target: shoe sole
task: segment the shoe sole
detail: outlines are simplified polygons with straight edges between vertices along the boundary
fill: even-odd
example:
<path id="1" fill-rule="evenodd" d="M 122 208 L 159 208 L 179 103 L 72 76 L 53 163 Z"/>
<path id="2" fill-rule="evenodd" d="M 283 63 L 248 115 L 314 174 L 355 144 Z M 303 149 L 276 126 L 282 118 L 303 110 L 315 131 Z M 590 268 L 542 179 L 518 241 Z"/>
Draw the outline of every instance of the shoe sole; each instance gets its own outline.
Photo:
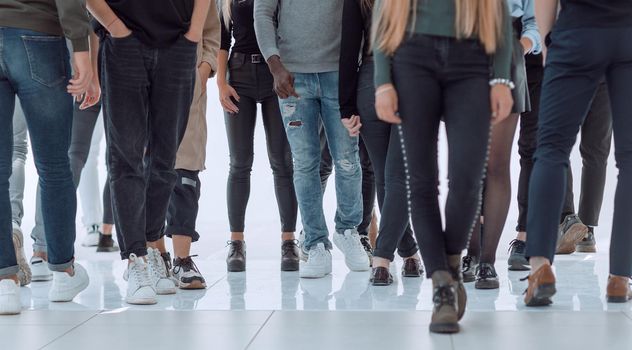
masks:
<path id="1" fill-rule="evenodd" d="M 20 286 L 25 286 L 29 284 L 32 280 L 32 276 L 30 267 L 25 257 L 24 250 L 23 240 L 23 236 L 19 230 L 13 230 L 12 235 L 16 258 L 19 268 L 18 276 L 20 284 Z"/>
<path id="2" fill-rule="evenodd" d="M 77 295 L 83 291 L 88 287 L 90 282 L 87 278 L 83 283 L 75 288 L 66 293 L 72 294 L 74 295 L 70 298 L 59 298 L 55 299 L 50 297 L 50 292 L 49 295 L 49 301 L 52 302 L 69 302 L 73 300 Z"/>
<path id="3" fill-rule="evenodd" d="M 393 281 L 370 281 L 373 287 L 374 286 L 388 286 L 392 285 Z"/>
<path id="4" fill-rule="evenodd" d="M 53 278 L 52 272 L 50 275 L 33 275 L 32 278 L 32 282 L 44 282 L 51 281 Z"/>
<path id="5" fill-rule="evenodd" d="M 159 295 L 169 295 L 176 294 L 177 292 L 177 288 L 175 287 L 173 288 L 166 289 L 156 290 L 156 294 Z"/>
<path id="6" fill-rule="evenodd" d="M 408 272 L 402 272 L 402 277 L 409 278 L 418 278 L 422 276 L 423 272 L 423 271 L 418 272 L 420 273 Z"/>
<path id="7" fill-rule="evenodd" d="M 588 232 L 588 227 L 579 223 L 576 223 L 571 226 L 561 238 L 555 254 L 564 255 L 571 254 L 576 251 L 576 245 L 583 240 Z"/>
<path id="8" fill-rule="evenodd" d="M 119 250 L 119 248 L 117 247 L 97 247 L 96 252 L 101 253 L 118 252 Z"/>
<path id="9" fill-rule="evenodd" d="M 136 305 L 152 305 L 157 304 L 157 300 L 154 298 L 140 298 L 136 299 L 132 298 L 126 298 L 125 301 L 127 304 Z"/>
<path id="10" fill-rule="evenodd" d="M 471 276 L 471 277 L 467 275 L 463 275 L 463 282 L 466 283 L 470 283 L 475 281 L 476 280 L 475 276 Z"/>
<path id="11" fill-rule="evenodd" d="M 429 328 L 430 332 L 444 334 L 450 334 L 457 333 L 461 330 L 458 323 L 440 323 L 438 324 L 430 324 Z"/>
<path id="12" fill-rule="evenodd" d="M 332 273 L 331 269 L 329 269 L 329 272 L 323 273 L 318 273 L 311 271 L 307 271 L 303 270 L 299 270 L 300 272 L 299 276 L 300 278 L 313 279 L 323 278 Z"/>
<path id="13" fill-rule="evenodd" d="M 552 304 L 551 298 L 555 295 L 556 291 L 555 284 L 543 284 L 538 287 L 535 292 L 533 297 L 525 304 L 530 307 L 547 306 Z"/>
<path id="14" fill-rule="evenodd" d="M 281 265 L 281 271 L 289 272 L 298 271 L 299 269 L 299 262 L 297 261 L 295 262 L 282 262 Z"/>
<path id="15" fill-rule="evenodd" d="M 494 289 L 499 289 L 499 281 L 476 281 L 475 285 L 475 289 L 487 290 Z"/>
<path id="16" fill-rule="evenodd" d="M 576 251 L 582 253 L 596 253 L 596 248 L 595 244 L 577 244 L 576 247 Z"/>
<path id="17" fill-rule="evenodd" d="M 625 303 L 629 302 L 632 298 L 631 298 L 624 296 L 607 296 L 607 302 L 610 303 Z"/>
<path id="18" fill-rule="evenodd" d="M 198 280 L 194 280 L 193 282 L 187 283 L 180 282 L 179 284 L 179 288 L 185 290 L 187 290 L 206 289 L 207 287 L 206 283 L 203 282 Z"/>
<path id="19" fill-rule="evenodd" d="M 237 262 L 233 262 L 228 264 L 227 265 L 227 271 L 230 272 L 244 272 L 246 269 L 246 265 L 245 263 Z"/>
<path id="20" fill-rule="evenodd" d="M 511 271 L 529 271 L 531 267 L 522 263 L 516 262 L 514 263 L 509 263 L 508 270 Z"/>

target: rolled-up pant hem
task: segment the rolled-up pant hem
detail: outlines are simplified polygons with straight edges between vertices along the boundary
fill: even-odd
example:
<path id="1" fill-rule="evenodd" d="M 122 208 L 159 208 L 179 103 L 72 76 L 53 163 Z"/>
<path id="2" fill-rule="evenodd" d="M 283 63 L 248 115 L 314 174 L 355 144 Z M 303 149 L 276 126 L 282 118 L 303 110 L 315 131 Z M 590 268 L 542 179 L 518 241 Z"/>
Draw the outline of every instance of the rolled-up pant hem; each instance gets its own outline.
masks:
<path id="1" fill-rule="evenodd" d="M 199 240 L 200 236 L 198 232 L 193 228 L 189 228 L 178 226 L 167 226 L 166 230 L 165 231 L 165 235 L 170 238 L 174 236 L 186 236 L 191 238 L 193 242 L 197 242 Z"/>
<path id="2" fill-rule="evenodd" d="M 62 272 L 66 270 L 73 265 L 74 261 L 74 258 L 69 261 L 65 263 L 59 264 L 53 264 L 49 262 L 48 265 L 49 269 L 52 271 L 58 272 Z"/>
<path id="3" fill-rule="evenodd" d="M 134 254 L 139 257 L 146 256 L 147 254 L 147 248 L 145 247 L 146 248 L 141 248 L 134 250 L 121 252 L 121 256 L 122 260 L 127 260 L 131 254 Z"/>
<path id="4" fill-rule="evenodd" d="M 13 265 L 15 266 L 11 266 L 4 268 L 0 269 L 0 279 L 8 278 L 9 277 L 15 275 L 19 272 L 19 266 L 17 265 Z"/>

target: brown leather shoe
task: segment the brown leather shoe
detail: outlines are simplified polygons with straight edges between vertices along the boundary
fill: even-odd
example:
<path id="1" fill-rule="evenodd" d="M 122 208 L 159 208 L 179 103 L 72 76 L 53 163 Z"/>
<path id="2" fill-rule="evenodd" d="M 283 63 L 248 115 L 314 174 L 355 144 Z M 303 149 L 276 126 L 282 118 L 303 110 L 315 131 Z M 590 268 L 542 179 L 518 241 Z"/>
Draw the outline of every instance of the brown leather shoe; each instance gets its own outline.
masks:
<path id="1" fill-rule="evenodd" d="M 390 273 L 388 268 L 382 267 L 375 267 L 372 271 L 372 275 L 370 281 L 373 286 L 390 286 L 393 282 L 393 277 Z"/>
<path id="2" fill-rule="evenodd" d="M 537 270 L 531 273 L 528 277 L 528 287 L 525 293 L 524 301 L 527 306 L 546 306 L 552 304 L 551 297 L 556 293 L 555 282 L 555 278 L 550 265 L 544 265 Z"/>
<path id="3" fill-rule="evenodd" d="M 415 258 L 405 258 L 404 261 L 402 268 L 402 276 L 405 277 L 421 277 L 423 270 L 420 260 Z"/>
<path id="4" fill-rule="evenodd" d="M 630 278 L 610 275 L 608 279 L 607 292 L 607 302 L 612 303 L 623 303 L 627 302 L 632 299 L 632 290 L 630 287 Z"/>
<path id="5" fill-rule="evenodd" d="M 226 260 L 227 264 L 227 268 L 228 272 L 241 272 L 245 271 L 246 267 L 246 251 L 245 242 L 240 240 L 233 240 L 228 242 L 230 246 L 228 255 Z"/>
<path id="6" fill-rule="evenodd" d="M 453 279 L 455 283 L 455 290 L 457 291 L 458 301 L 458 319 L 461 320 L 464 315 L 466 309 L 467 301 L 467 296 L 466 291 L 464 285 L 464 281 L 461 266 L 461 255 L 448 255 L 448 265 Z"/>
<path id="7" fill-rule="evenodd" d="M 450 272 L 446 271 L 436 271 L 432 274 L 433 292 L 433 300 L 434 306 L 431 321 L 429 328 L 432 333 L 455 333 L 459 332 L 457 298 L 458 300 L 457 292 L 455 288 L 455 282 L 452 277 Z"/>

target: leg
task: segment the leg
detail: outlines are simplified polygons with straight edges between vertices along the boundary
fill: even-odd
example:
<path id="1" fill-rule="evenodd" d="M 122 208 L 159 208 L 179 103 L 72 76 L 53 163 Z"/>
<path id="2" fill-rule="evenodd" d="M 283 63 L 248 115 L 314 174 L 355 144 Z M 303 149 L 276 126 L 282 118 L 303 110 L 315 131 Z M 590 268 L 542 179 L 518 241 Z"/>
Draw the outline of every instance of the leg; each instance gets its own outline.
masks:
<path id="1" fill-rule="evenodd" d="M 16 106 L 13 118 L 13 160 L 11 177 L 9 181 L 10 185 L 9 190 L 13 221 L 17 226 L 21 226 L 22 219 L 24 214 L 23 202 L 25 181 L 25 164 L 28 151 L 27 132 L 27 126 L 24 113 L 16 100 Z"/>
<path id="2" fill-rule="evenodd" d="M 196 230 L 196 221 L 199 208 L 198 202 L 200 197 L 201 185 L 199 178 L 199 171 L 190 171 L 182 169 L 177 169 L 178 177 L 174 190 L 170 198 L 169 206 L 167 214 L 167 224 L 165 234 L 173 240 L 175 258 L 186 258 L 190 256 L 190 249 L 191 243 L 199 241 L 199 234 Z"/>
<path id="3" fill-rule="evenodd" d="M 331 243 L 328 238 L 328 231 L 323 211 L 323 194 L 320 176 L 321 147 L 319 134 L 320 122 L 320 105 L 310 89 L 310 85 L 314 84 L 316 75 L 308 74 L 295 74 L 295 88 L 301 99 L 291 98 L 280 100 L 280 107 L 287 136 L 292 152 L 294 164 L 294 184 L 305 234 L 305 241 L 302 247 L 304 251 L 308 251 L 319 243 L 323 243 L 327 249 L 331 249 Z"/>
<path id="4" fill-rule="evenodd" d="M 262 106 L 263 122 L 266 133 L 267 148 L 269 161 L 273 174 L 275 186 L 275 193 L 279 209 L 279 213 L 281 220 L 281 230 L 283 235 L 282 240 L 293 240 L 296 229 L 296 225 L 298 206 L 293 181 L 293 174 L 292 155 L 285 131 L 276 96 L 272 95 L 263 101 Z"/>
<path id="5" fill-rule="evenodd" d="M 84 226 L 89 229 L 95 226 L 100 226 L 102 222 L 103 211 L 101 197 L 100 199 L 101 189 L 99 184 L 98 163 L 98 159 L 103 132 L 103 127 L 99 115 L 101 109 L 100 106 L 94 106 L 82 112 L 88 112 L 76 116 L 73 126 L 73 144 L 71 144 L 71 150 L 75 149 L 79 151 L 76 158 L 70 153 L 72 167 L 74 159 L 80 163 L 74 171 L 80 171 L 80 174 L 75 174 L 75 177 L 81 177 L 81 181 L 77 179 L 79 195 L 83 213 L 84 215 L 82 219 Z M 76 130 L 74 126 L 78 124 L 77 117 L 83 117 L 88 120 L 92 120 L 93 124 L 82 130 Z M 86 139 L 89 143 L 81 148 L 85 150 L 83 154 L 75 147 L 75 141 L 80 138 Z M 83 158 L 85 160 L 83 166 L 79 167 Z M 76 134 L 82 131 L 81 135 Z"/>
<path id="6" fill-rule="evenodd" d="M 361 136 L 359 139 L 359 154 L 362 173 L 362 221 L 358 227 L 358 231 L 361 236 L 368 236 L 369 232 L 368 231 L 373 217 L 376 195 L 376 186 L 374 170 L 365 144 Z"/>
<path id="7" fill-rule="evenodd" d="M 254 135 L 257 116 L 257 107 L 256 102 L 253 98 L 246 96 L 242 93 L 239 105 L 239 111 L 236 115 L 225 113 L 225 121 L 230 157 L 230 167 L 227 188 L 227 201 L 231 236 L 231 240 L 244 241 L 245 215 L 250 193 L 250 182 L 254 153 L 253 149 Z"/>
<path id="8" fill-rule="evenodd" d="M 328 180 L 331 175 L 333 171 L 333 163 L 328 144 L 326 135 L 323 127 L 321 122 L 319 129 L 319 133 L 321 148 L 321 155 L 320 172 L 321 184 L 323 193 L 325 192 L 327 185 Z"/>

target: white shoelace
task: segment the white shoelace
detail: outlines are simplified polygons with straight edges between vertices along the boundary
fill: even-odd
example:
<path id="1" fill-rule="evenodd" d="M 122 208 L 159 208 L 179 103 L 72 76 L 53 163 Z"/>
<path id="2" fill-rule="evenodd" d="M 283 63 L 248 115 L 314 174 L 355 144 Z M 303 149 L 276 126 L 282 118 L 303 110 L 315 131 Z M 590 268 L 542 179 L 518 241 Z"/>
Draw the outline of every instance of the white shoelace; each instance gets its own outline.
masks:
<path id="1" fill-rule="evenodd" d="M 164 262 L 160 254 L 157 250 L 153 250 L 147 255 L 150 255 L 150 266 L 153 274 L 156 279 L 160 279 L 167 278 L 166 271 L 166 267 L 165 269 Z"/>
<path id="2" fill-rule="evenodd" d="M 325 260 L 326 255 L 326 251 L 325 249 L 320 247 L 312 248 L 309 252 L 308 258 L 308 262 L 317 261 L 315 262 L 320 262 L 324 260 Z"/>
<path id="3" fill-rule="evenodd" d="M 132 262 L 132 266 L 130 266 L 130 272 L 131 278 L 133 278 L 135 283 L 137 284 L 139 288 L 147 286 L 151 286 L 152 283 L 149 279 L 149 275 L 147 272 L 147 265 L 142 259 L 137 257 L 134 254 L 130 255 L 130 259 Z"/>

